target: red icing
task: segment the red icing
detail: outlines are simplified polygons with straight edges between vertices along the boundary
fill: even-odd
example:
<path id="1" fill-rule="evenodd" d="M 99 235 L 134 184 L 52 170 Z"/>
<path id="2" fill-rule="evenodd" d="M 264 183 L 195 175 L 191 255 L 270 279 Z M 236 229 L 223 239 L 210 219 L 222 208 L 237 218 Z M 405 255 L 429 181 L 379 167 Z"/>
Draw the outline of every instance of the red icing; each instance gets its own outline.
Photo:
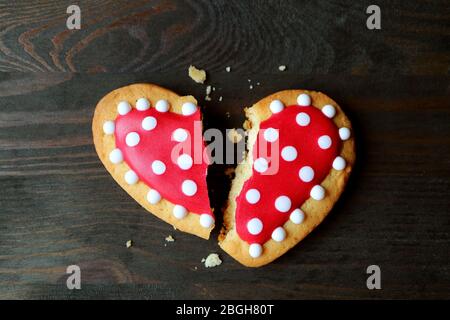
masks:
<path id="1" fill-rule="evenodd" d="M 261 150 L 270 143 L 265 141 L 263 137 L 263 130 L 271 127 L 279 130 L 279 140 L 273 143 L 279 143 L 279 155 L 285 146 L 294 146 L 297 150 L 297 158 L 291 162 L 285 161 L 280 154 L 278 172 L 273 175 L 259 173 L 253 168 L 252 176 L 246 181 L 240 194 L 237 198 L 236 220 L 237 232 L 241 238 L 249 243 L 257 243 L 262 244 L 269 240 L 274 229 L 285 224 L 293 210 L 300 207 L 310 196 L 310 191 L 313 186 L 320 184 L 329 173 L 334 159 L 338 156 L 341 145 L 338 129 L 331 119 L 327 118 L 320 110 L 312 106 L 306 107 L 295 105 L 286 108 L 279 113 L 274 114 L 260 125 L 260 130 L 253 151 L 253 160 L 263 155 Z M 288 196 L 292 204 L 290 209 L 287 213 L 279 212 L 275 207 L 276 198 L 283 195 Z M 247 229 L 247 222 L 253 218 L 259 218 L 263 224 L 263 230 L 257 235 L 252 235 Z M 315 172 L 313 180 L 307 183 L 302 181 L 299 176 L 299 170 L 304 166 L 311 166 Z M 260 192 L 260 200 L 255 204 L 248 203 L 245 197 L 247 190 L 255 188 Z M 301 112 L 306 112 L 310 117 L 310 122 L 308 126 L 299 126 L 296 121 L 296 115 Z M 317 142 L 321 135 L 328 135 L 332 141 L 331 147 L 325 150 L 320 148 Z M 266 159 L 272 159 L 269 151 Z M 275 159 L 269 163 L 276 163 Z"/>
<path id="2" fill-rule="evenodd" d="M 212 215 L 207 190 L 206 179 L 208 163 L 203 156 L 205 149 L 201 126 L 200 111 L 198 110 L 192 115 L 186 116 L 170 112 L 159 112 L 153 108 L 143 111 L 133 109 L 125 115 L 118 115 L 115 122 L 115 137 L 116 147 L 122 151 L 125 161 L 132 170 L 136 172 L 140 180 L 150 187 L 156 189 L 162 197 L 173 203 L 184 206 L 188 211 L 199 214 L 206 213 Z M 171 155 L 174 149 L 179 151 L 175 154 L 188 153 L 193 160 L 192 168 L 183 171 L 176 162 L 177 156 L 172 160 Z M 191 196 L 184 195 L 181 188 L 182 182 L 187 179 L 192 180 L 197 184 L 197 191 L 195 195 Z M 190 133 L 187 140 L 180 143 L 172 139 L 172 133 L 179 128 L 185 129 Z M 157 121 L 156 127 L 149 131 L 144 130 L 141 125 L 143 119 L 148 116 L 153 116 Z M 131 147 L 126 144 L 126 135 L 131 132 L 137 132 L 141 138 L 138 145 Z M 161 160 L 166 166 L 166 170 L 161 176 L 153 173 L 151 165 L 156 160 Z M 184 152 L 179 152 L 182 147 Z"/>

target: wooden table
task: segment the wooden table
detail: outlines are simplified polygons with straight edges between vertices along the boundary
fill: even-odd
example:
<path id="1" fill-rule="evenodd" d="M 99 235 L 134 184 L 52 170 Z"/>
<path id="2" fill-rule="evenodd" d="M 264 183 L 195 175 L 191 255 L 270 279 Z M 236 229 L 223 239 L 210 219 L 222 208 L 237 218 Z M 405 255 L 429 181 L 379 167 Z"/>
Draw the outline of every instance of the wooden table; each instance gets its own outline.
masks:
<path id="1" fill-rule="evenodd" d="M 66 29 L 67 2 L 51 0 L 0 4 L 0 298 L 113 298 L 162 299 L 260 298 L 269 299 L 450 298 L 449 228 L 450 224 L 450 110 L 449 106 L 450 12 L 447 1 L 377 1 L 382 13 L 381 30 L 368 30 L 366 25 L 368 1 L 169 1 L 79 1 L 82 17 L 80 30 Z M 178 232 L 149 214 L 130 198 L 110 177 L 99 161 L 92 145 L 91 118 L 97 101 L 112 89 L 135 82 L 153 82 L 172 89 L 178 93 L 195 95 L 204 107 L 206 127 L 222 129 L 240 127 L 244 119 L 242 108 L 273 92 L 289 88 L 308 88 L 325 92 L 341 104 L 353 122 L 357 139 L 357 163 L 348 188 L 326 221 L 299 245 L 272 264 L 258 269 L 245 268 L 221 251 L 216 242 L 217 230 L 209 242 Z M 229 184 L 222 164 L 210 168 L 209 180 L 213 205 L 218 211 L 227 196 Z M 216 87 L 210 102 L 203 101 L 205 86 L 194 83 L 186 74 L 191 63 L 208 71 L 208 83 Z M 66 289 L 66 267 L 74 263 L 82 269 L 82 290 Z M 366 268 L 373 264 L 381 266 L 382 290 L 368 290 Z M 211 252 L 219 252 L 224 264 L 208 270 L 199 262 Z M 128 250 L 124 244 L 131 238 L 135 245 Z M 164 242 L 168 234 L 177 240 L 173 243 Z M 278 71 L 279 64 L 288 66 L 285 72 Z"/>

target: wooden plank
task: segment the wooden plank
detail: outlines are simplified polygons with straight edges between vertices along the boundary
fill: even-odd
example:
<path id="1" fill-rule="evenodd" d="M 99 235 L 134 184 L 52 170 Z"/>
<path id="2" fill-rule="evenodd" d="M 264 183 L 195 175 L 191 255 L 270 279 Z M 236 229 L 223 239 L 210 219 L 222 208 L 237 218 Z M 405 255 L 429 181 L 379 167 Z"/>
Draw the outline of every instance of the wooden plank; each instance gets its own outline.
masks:
<path id="1" fill-rule="evenodd" d="M 370 31 L 365 28 L 365 5 L 353 2 L 322 1 L 305 4 L 295 1 L 125 1 L 81 2 L 82 29 L 70 32 L 65 28 L 66 4 L 55 1 L 50 3 L 2 4 L 0 26 L 0 183 L 0 298 L 264 298 L 268 299 L 329 298 L 449 298 L 450 277 L 449 246 L 450 137 L 449 78 L 449 11 L 445 2 L 409 3 L 397 1 L 382 2 L 382 30 Z M 109 91 L 120 86 L 141 81 L 157 83 L 180 93 L 196 95 L 204 108 L 206 128 L 239 128 L 243 121 L 243 108 L 272 92 L 288 88 L 309 88 L 325 92 L 341 104 L 353 122 L 357 136 L 358 162 L 348 188 L 328 219 L 302 243 L 274 263 L 259 269 L 246 269 L 221 252 L 214 239 L 206 241 L 178 232 L 145 212 L 116 185 L 101 165 L 92 146 L 90 123 L 96 102 Z M 213 204 L 218 211 L 227 195 L 228 185 L 223 166 L 211 167 L 209 180 Z M 203 101 L 205 87 L 188 79 L 187 68 L 191 62 L 208 70 L 208 83 L 216 87 L 210 102 Z M 366 267 L 372 264 L 381 265 L 383 291 L 369 291 L 366 287 Z M 73 263 L 82 268 L 82 291 L 67 291 L 65 268 Z M 218 252 L 225 263 L 214 269 L 205 269 L 199 261 L 212 252 Z M 171 233 L 177 241 L 166 244 L 164 238 Z M 128 250 L 124 243 L 132 238 L 135 245 Z M 282 63 L 288 66 L 283 73 L 277 69 Z M 225 66 L 232 66 L 232 73 L 225 72 Z"/>

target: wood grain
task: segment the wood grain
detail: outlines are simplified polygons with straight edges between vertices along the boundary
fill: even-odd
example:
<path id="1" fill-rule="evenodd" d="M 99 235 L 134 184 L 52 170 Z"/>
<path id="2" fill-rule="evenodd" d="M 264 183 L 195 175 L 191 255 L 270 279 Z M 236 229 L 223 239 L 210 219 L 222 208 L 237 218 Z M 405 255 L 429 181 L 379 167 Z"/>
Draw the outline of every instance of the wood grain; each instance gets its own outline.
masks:
<path id="1" fill-rule="evenodd" d="M 81 1 L 82 30 L 68 31 L 65 26 L 67 3 L 53 1 L 0 2 L 0 260 L 0 298 L 160 298 L 164 299 L 221 298 L 310 299 L 395 298 L 450 298 L 449 226 L 450 188 L 449 28 L 450 12 L 446 1 L 409 2 L 379 1 L 382 12 L 382 30 L 370 31 L 365 28 L 365 8 L 372 3 L 348 1 L 321 1 L 304 3 L 295 1 Z M 91 118 L 97 101 L 110 90 L 134 82 L 154 82 L 182 94 L 194 94 L 204 106 L 206 127 L 224 129 L 242 126 L 244 107 L 275 91 L 292 88 L 308 88 L 325 92 L 343 107 L 353 123 L 357 137 L 357 164 L 346 192 L 326 221 L 299 245 L 274 263 L 256 270 L 246 269 L 221 252 L 214 240 L 206 241 L 180 233 L 145 212 L 121 190 L 103 168 L 94 151 L 90 129 Z M 215 165 L 209 171 L 212 201 L 217 210 L 223 205 L 229 187 L 223 166 Z M 187 67 L 192 63 L 208 70 L 208 83 L 216 87 L 210 102 L 203 101 L 205 87 L 187 78 Z M 82 268 L 82 291 L 67 291 L 65 268 L 75 263 Z M 382 268 L 382 291 L 369 291 L 366 287 L 366 268 L 373 263 Z M 225 263 L 214 269 L 205 269 L 199 261 L 211 252 L 218 252 Z M 177 241 L 166 244 L 164 238 L 171 233 Z M 132 238 L 135 246 L 127 250 L 124 242 Z M 286 72 L 277 71 L 280 64 L 288 65 Z M 232 66 L 232 73 L 225 72 L 225 66 Z M 250 91 L 248 78 L 255 87 Z"/>

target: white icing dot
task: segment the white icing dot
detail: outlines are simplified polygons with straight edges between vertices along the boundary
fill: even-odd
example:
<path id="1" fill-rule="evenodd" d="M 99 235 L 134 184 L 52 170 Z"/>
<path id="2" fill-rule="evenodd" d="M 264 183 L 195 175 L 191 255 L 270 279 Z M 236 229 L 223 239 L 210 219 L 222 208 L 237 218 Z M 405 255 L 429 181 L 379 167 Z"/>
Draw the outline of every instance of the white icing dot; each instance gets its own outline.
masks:
<path id="1" fill-rule="evenodd" d="M 116 148 L 117 149 L 112 150 L 109 156 L 110 161 L 114 164 L 118 164 L 122 162 L 123 160 L 123 155 L 120 149 Z"/>
<path id="2" fill-rule="evenodd" d="M 342 141 L 343 139 L 344 141 L 350 138 L 351 133 L 349 128 L 343 127 L 339 129 L 339 135 Z"/>
<path id="3" fill-rule="evenodd" d="M 273 128 L 268 128 L 264 130 L 263 136 L 266 141 L 270 142 L 274 142 L 278 139 L 279 135 L 278 130 Z"/>
<path id="4" fill-rule="evenodd" d="M 303 106 L 310 106 L 311 104 L 311 97 L 307 94 L 303 94 L 305 93 L 301 94 L 297 97 L 297 101 L 298 105 Z"/>
<path id="5" fill-rule="evenodd" d="M 319 137 L 318 142 L 318 144 L 321 149 L 327 149 L 331 147 L 332 143 L 332 142 L 331 138 L 327 135 L 322 135 L 324 136 Z"/>
<path id="6" fill-rule="evenodd" d="M 342 170 L 346 167 L 346 163 L 345 159 L 339 156 L 335 158 L 332 165 L 335 170 Z"/>
<path id="7" fill-rule="evenodd" d="M 166 170 L 166 166 L 163 162 L 159 160 L 156 160 L 152 162 L 151 167 L 154 174 L 159 175 L 163 175 Z"/>
<path id="8" fill-rule="evenodd" d="M 122 101 L 118 103 L 117 110 L 120 115 L 125 115 L 129 112 L 131 111 L 131 105 L 126 101 Z"/>
<path id="9" fill-rule="evenodd" d="M 139 98 L 136 103 L 136 109 L 140 111 L 144 111 L 150 108 L 150 101 L 145 98 Z"/>
<path id="10" fill-rule="evenodd" d="M 295 147 L 291 146 L 287 146 L 283 148 L 281 152 L 281 156 L 284 160 L 289 162 L 294 161 L 297 157 L 297 151 Z"/>
<path id="11" fill-rule="evenodd" d="M 274 100 L 270 103 L 269 107 L 272 113 L 277 113 L 281 112 L 284 108 L 284 104 L 279 100 Z"/>
<path id="12" fill-rule="evenodd" d="M 191 168 L 193 164 L 193 160 L 192 157 L 187 154 L 183 154 L 178 157 L 177 162 L 178 166 L 183 170 L 187 170 Z"/>
<path id="13" fill-rule="evenodd" d="M 142 128 L 147 131 L 153 130 L 157 125 L 157 119 L 152 116 L 148 116 L 144 118 L 141 124 Z"/>
<path id="14" fill-rule="evenodd" d="M 137 175 L 133 170 L 130 170 L 126 172 L 124 178 L 127 184 L 132 185 L 136 184 L 139 180 L 139 179 Z"/>
<path id="15" fill-rule="evenodd" d="M 254 161 L 254 168 L 257 172 L 261 173 L 265 172 L 268 168 L 268 161 L 264 158 L 259 158 Z"/>
<path id="16" fill-rule="evenodd" d="M 290 220 L 295 224 L 300 224 L 304 221 L 304 217 L 305 217 L 304 213 L 301 209 L 297 208 L 298 209 L 293 210 L 291 214 L 290 215 Z"/>
<path id="17" fill-rule="evenodd" d="M 195 113 L 197 109 L 197 107 L 194 103 L 190 102 L 184 102 L 182 106 L 182 114 L 186 116 L 187 116 L 191 115 Z"/>
<path id="18" fill-rule="evenodd" d="M 151 204 L 156 204 L 161 200 L 161 196 L 159 192 L 153 189 L 151 189 L 147 194 L 147 201 Z"/>
<path id="19" fill-rule="evenodd" d="M 155 105 L 155 109 L 159 112 L 167 112 L 169 110 L 170 106 L 167 100 L 158 100 Z"/>
<path id="20" fill-rule="evenodd" d="M 249 246 L 249 255 L 253 258 L 259 258 L 257 257 L 261 256 L 263 249 L 261 245 L 256 243 L 254 243 Z"/>
<path id="21" fill-rule="evenodd" d="M 336 108 L 335 110 L 334 106 L 328 104 L 328 105 L 323 106 L 321 110 L 323 114 L 329 118 L 333 118 L 334 117 L 336 113 Z"/>
<path id="22" fill-rule="evenodd" d="M 179 128 L 175 130 L 172 135 L 173 139 L 174 140 L 178 142 L 184 142 L 188 137 L 188 133 L 185 129 Z"/>
<path id="23" fill-rule="evenodd" d="M 271 236 L 274 241 L 279 242 L 283 241 L 284 240 L 286 236 L 286 232 L 283 227 L 278 227 L 273 231 Z"/>
<path id="24" fill-rule="evenodd" d="M 184 180 L 181 187 L 182 189 L 183 194 L 184 194 L 187 196 L 192 196 L 196 194 L 197 190 L 197 185 L 194 181 L 190 180 Z"/>
<path id="25" fill-rule="evenodd" d="M 114 133 L 115 129 L 115 125 L 114 121 L 105 121 L 103 125 L 103 129 L 104 133 L 110 135 Z"/>
<path id="26" fill-rule="evenodd" d="M 291 206 L 291 201 L 289 197 L 282 195 L 284 196 L 279 196 L 275 201 L 275 207 L 278 211 L 283 212 L 287 212 L 290 210 Z"/>
<path id="27" fill-rule="evenodd" d="M 207 214 L 201 214 L 200 217 L 200 225 L 205 228 L 210 228 L 214 223 L 214 219 L 211 215 Z"/>
<path id="28" fill-rule="evenodd" d="M 247 226 L 248 232 L 253 235 L 257 235 L 261 232 L 263 228 L 263 224 L 261 220 L 257 218 L 252 218 L 252 219 L 248 221 Z"/>
<path id="29" fill-rule="evenodd" d="M 316 185 L 311 189 L 310 194 L 310 195 L 313 199 L 318 200 L 322 200 L 325 196 L 325 190 L 322 186 L 318 185 Z"/>
<path id="30" fill-rule="evenodd" d="M 136 132 L 131 132 L 126 135 L 126 142 L 127 146 L 132 147 L 133 147 L 139 144 L 140 140 L 140 137 L 138 133 Z"/>
<path id="31" fill-rule="evenodd" d="M 246 193 L 246 200 L 251 204 L 256 204 L 260 199 L 260 192 L 256 189 L 249 189 Z"/>
<path id="32" fill-rule="evenodd" d="M 309 166 L 303 166 L 299 171 L 299 175 L 300 179 L 304 182 L 309 182 L 313 180 L 314 176 L 314 170 Z"/>
<path id="33" fill-rule="evenodd" d="M 187 214 L 187 209 L 184 207 L 180 205 L 175 205 L 172 212 L 175 217 L 175 218 L 179 219 L 183 219 Z"/>
<path id="34" fill-rule="evenodd" d="M 297 124 L 301 126 L 305 126 L 309 125 L 310 121 L 310 117 L 307 113 L 301 112 L 298 115 L 297 113 L 296 120 Z"/>

